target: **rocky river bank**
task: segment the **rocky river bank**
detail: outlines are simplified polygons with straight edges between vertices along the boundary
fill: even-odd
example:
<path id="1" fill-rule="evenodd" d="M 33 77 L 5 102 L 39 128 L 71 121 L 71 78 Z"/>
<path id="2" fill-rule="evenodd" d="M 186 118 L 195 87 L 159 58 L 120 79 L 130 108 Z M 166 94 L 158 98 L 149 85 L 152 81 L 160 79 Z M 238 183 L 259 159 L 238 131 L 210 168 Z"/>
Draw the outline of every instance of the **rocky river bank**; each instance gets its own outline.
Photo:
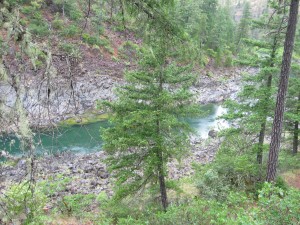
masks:
<path id="1" fill-rule="evenodd" d="M 68 177 L 68 181 L 63 188 L 53 189 L 54 193 L 51 197 L 55 199 L 62 196 L 72 194 L 99 194 L 100 192 L 104 192 L 109 196 L 113 195 L 112 186 L 112 181 L 104 162 L 106 155 L 104 151 L 98 151 L 100 152 L 85 154 L 75 154 L 71 152 L 63 152 L 60 154 L 44 156 L 34 160 L 35 164 L 34 171 L 36 181 L 41 182 L 45 181 L 50 183 L 55 182 L 61 183 Z M 177 180 L 183 177 L 192 175 L 194 172 L 192 167 L 192 163 L 199 163 L 203 164 L 212 161 L 219 146 L 220 142 L 219 138 L 203 140 L 193 137 L 195 138 L 191 138 L 191 152 L 180 163 L 175 160 L 168 163 L 169 173 L 169 178 L 172 179 Z M 29 178 L 30 164 L 29 160 L 25 158 L 15 158 L 3 164 L 0 164 L 0 193 L 12 184 L 19 183 Z"/>
<path id="2" fill-rule="evenodd" d="M 46 82 L 39 83 L 36 78 L 31 84 L 30 89 L 26 88 L 28 84 L 24 83 L 24 87 L 22 92 L 24 107 L 28 114 L 30 123 L 34 125 L 46 125 L 67 119 L 76 115 L 81 115 L 88 110 L 95 108 L 98 100 L 112 100 L 116 97 L 113 93 L 113 88 L 124 83 L 122 78 L 118 77 L 103 75 L 85 71 L 84 76 L 73 77 L 70 89 L 70 79 L 58 78 L 53 78 L 50 84 Z M 104 162 L 106 156 L 103 151 L 86 154 L 76 154 L 67 151 L 60 154 L 48 155 L 35 159 L 35 177 L 38 182 L 51 180 L 56 181 L 62 180 L 66 178 L 69 180 L 62 189 L 57 190 L 52 197 L 55 198 L 70 194 L 81 194 L 106 192 L 110 197 L 112 194 L 112 181 Z M 195 96 L 198 104 L 218 103 L 230 98 L 235 98 L 241 84 L 241 78 L 243 73 L 255 73 L 255 70 L 247 68 L 219 68 L 221 69 L 204 70 L 200 73 L 197 81 L 191 89 Z M 179 163 L 174 160 L 168 164 L 169 170 L 169 177 L 176 180 L 194 173 L 192 167 L 192 163 L 206 163 L 212 161 L 221 141 L 217 138 L 213 139 L 201 140 L 197 138 L 191 138 L 191 153 Z M 9 161 L 0 165 L 0 193 L 4 191 L 9 185 L 19 182 L 28 178 L 28 173 L 30 166 L 30 162 L 25 158 L 13 158 Z M 12 106 L 16 98 L 13 90 L 8 85 L 1 85 L 1 91 L 5 90 L 6 104 Z"/>

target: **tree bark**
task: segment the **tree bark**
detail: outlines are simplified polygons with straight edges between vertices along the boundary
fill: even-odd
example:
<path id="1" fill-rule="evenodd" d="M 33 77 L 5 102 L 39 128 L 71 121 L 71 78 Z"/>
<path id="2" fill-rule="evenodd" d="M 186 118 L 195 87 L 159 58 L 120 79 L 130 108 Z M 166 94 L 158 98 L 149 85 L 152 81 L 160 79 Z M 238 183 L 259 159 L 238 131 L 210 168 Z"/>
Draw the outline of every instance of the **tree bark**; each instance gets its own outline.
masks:
<path id="1" fill-rule="evenodd" d="M 268 107 L 266 107 L 265 116 L 263 123 L 261 125 L 261 129 L 259 135 L 259 139 L 257 157 L 257 161 L 259 165 L 262 165 L 263 153 L 263 146 L 264 142 L 265 134 L 267 119 L 267 113 Z M 268 102 L 271 94 L 271 89 L 270 91 L 272 84 L 272 75 L 271 73 L 268 77 L 267 83 L 268 93 L 265 100 L 266 104 Z M 275 57 L 275 48 L 273 48 L 273 50 L 271 58 L 272 60 L 271 67 L 274 67 L 274 65 L 273 61 Z M 274 53 L 274 57 L 273 55 Z"/>
<path id="2" fill-rule="evenodd" d="M 165 179 L 164 171 L 163 166 L 163 161 L 162 152 L 160 151 L 159 150 L 158 155 L 159 160 L 158 167 L 159 180 L 160 188 L 161 200 L 162 206 L 165 212 L 167 210 L 168 204 L 166 188 Z"/>
<path id="3" fill-rule="evenodd" d="M 299 120 L 295 121 L 294 125 L 294 129 L 293 144 L 293 154 L 297 154 L 298 150 L 299 140 L 299 121 L 297 121 Z M 299 114 L 300 112 L 300 92 L 298 98 L 297 114 Z"/>
<path id="4" fill-rule="evenodd" d="M 279 151 L 280 147 L 280 142 L 282 131 L 286 95 L 287 91 L 291 61 L 294 44 L 295 34 L 298 14 L 299 0 L 292 0 L 290 6 L 290 11 L 288 23 L 287 31 L 285 39 L 284 50 L 281 70 L 279 87 L 277 96 L 275 112 L 272 130 L 272 133 L 270 147 L 268 162 L 267 174 L 266 181 L 270 182 L 274 181 L 276 177 L 278 158 Z"/>
<path id="5" fill-rule="evenodd" d="M 164 211 L 166 211 L 168 206 L 167 194 L 165 180 L 165 173 L 164 166 L 163 153 L 161 147 L 161 142 L 159 139 L 159 138 L 161 134 L 160 119 L 158 114 L 156 125 L 157 125 L 157 132 L 158 138 L 156 154 L 158 159 L 158 163 L 157 167 L 158 171 L 158 176 L 160 188 L 161 201 L 162 205 Z M 159 94 L 161 94 L 163 90 L 163 84 L 162 73 L 160 73 L 159 80 Z M 158 109 L 161 109 L 162 105 L 160 103 L 158 106 Z"/>
<path id="6" fill-rule="evenodd" d="M 257 161 L 259 165 L 262 165 L 263 155 L 263 147 L 265 135 L 266 126 L 267 120 L 267 116 L 269 108 L 267 106 L 264 111 L 264 119 L 261 125 L 261 127 L 259 135 L 259 139 L 257 157 Z M 278 29 L 277 34 L 278 36 L 275 36 L 273 42 L 272 47 L 272 51 L 270 61 L 270 67 L 273 68 L 275 64 L 274 63 L 276 55 L 277 46 L 278 42 L 278 37 L 280 34 L 280 32 L 282 28 L 283 22 L 283 18 Z M 266 105 L 266 106 L 270 103 L 269 102 L 271 95 L 271 91 L 273 76 L 273 74 L 269 74 L 268 77 L 266 84 L 267 89 L 267 93 L 264 100 Z"/>

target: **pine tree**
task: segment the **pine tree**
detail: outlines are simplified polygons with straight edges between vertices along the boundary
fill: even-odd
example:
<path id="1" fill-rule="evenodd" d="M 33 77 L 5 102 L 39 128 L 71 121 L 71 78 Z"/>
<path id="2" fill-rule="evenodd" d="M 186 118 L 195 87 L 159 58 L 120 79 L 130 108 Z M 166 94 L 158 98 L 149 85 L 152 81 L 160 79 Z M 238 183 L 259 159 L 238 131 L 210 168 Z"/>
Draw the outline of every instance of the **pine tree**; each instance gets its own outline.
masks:
<path id="1" fill-rule="evenodd" d="M 139 191 L 148 188 L 159 191 L 162 207 L 165 211 L 168 205 L 167 190 L 169 183 L 167 180 L 168 174 L 167 163 L 174 158 L 179 159 L 188 152 L 189 140 L 188 136 L 191 130 L 188 124 L 182 118 L 198 113 L 198 107 L 191 104 L 192 96 L 189 89 L 195 79 L 194 75 L 187 74 L 188 66 L 180 65 L 175 63 L 171 56 L 175 51 L 173 47 L 176 45 L 173 38 L 170 34 L 161 32 L 160 34 L 150 35 L 151 42 L 148 45 L 142 52 L 137 71 L 128 72 L 125 77 L 127 83 L 117 90 L 118 101 L 112 102 L 105 102 L 104 105 L 111 110 L 111 118 L 112 126 L 103 132 L 104 148 L 108 155 L 108 162 L 111 172 L 115 176 L 117 189 L 116 194 L 116 199 L 121 199 L 128 195 L 134 194 Z"/>
<path id="2" fill-rule="evenodd" d="M 258 74 L 245 77 L 245 84 L 239 96 L 239 102 L 233 101 L 227 101 L 227 107 L 229 107 L 229 114 L 224 117 L 230 120 L 238 121 L 240 129 L 244 132 L 258 135 L 258 142 L 256 146 L 258 164 L 262 164 L 263 149 L 265 136 L 267 128 L 268 117 L 272 117 L 272 110 L 274 107 L 274 103 L 273 98 L 276 74 L 279 72 L 277 68 L 280 64 L 278 53 L 282 45 L 282 33 L 284 33 L 285 21 L 284 23 L 285 11 L 278 11 L 278 5 L 273 5 L 275 11 L 271 18 L 265 16 L 261 19 L 253 22 L 256 28 L 267 34 L 259 40 L 246 39 L 244 40 L 245 46 L 245 53 L 241 52 L 239 62 L 242 64 L 254 67 L 260 68 L 260 72 Z"/>
<path id="3" fill-rule="evenodd" d="M 298 152 L 299 140 L 299 132 L 300 110 L 300 68 L 297 63 L 292 66 L 292 76 L 290 79 L 287 96 L 287 98 L 285 116 L 285 128 L 292 133 L 292 153 L 295 154 Z"/>
<path id="4" fill-rule="evenodd" d="M 282 64 L 279 84 L 278 89 L 275 112 L 272 129 L 270 148 L 269 155 L 267 172 L 267 176 L 266 180 L 269 182 L 274 181 L 276 177 L 278 158 L 280 146 L 281 136 L 283 124 L 285 105 L 286 96 L 289 78 L 289 74 L 291 65 L 291 60 L 293 51 L 296 29 L 297 21 L 299 6 L 299 0 L 292 0 L 290 4 L 290 11 L 287 30 L 285 40 L 283 57 L 282 58 Z"/>
<path id="5" fill-rule="evenodd" d="M 248 38 L 249 36 L 250 29 L 251 23 L 251 19 L 250 6 L 249 2 L 247 2 L 244 4 L 243 15 L 238 26 L 236 34 L 236 41 L 237 51 L 239 51 L 240 46 L 242 38 Z"/>
<path id="6" fill-rule="evenodd" d="M 185 154 L 189 144 L 188 135 L 191 130 L 187 124 L 181 119 L 198 112 L 198 107 L 191 104 L 191 95 L 188 89 L 194 80 L 194 76 L 185 74 L 188 67 L 176 64 L 172 57 L 179 56 L 178 51 L 185 56 L 186 46 L 185 36 L 181 31 L 178 26 L 174 25 L 170 17 L 172 10 L 172 0 L 168 1 L 130 1 L 126 2 L 128 12 L 141 18 L 140 22 L 147 24 L 143 32 L 145 36 L 144 43 L 148 43 L 147 50 L 143 50 L 138 70 L 126 74 L 126 85 L 118 89 L 117 93 L 119 100 L 113 103 L 107 102 L 103 104 L 112 112 L 111 121 L 114 125 L 103 132 L 103 138 L 105 142 L 104 148 L 108 154 L 108 163 L 112 172 L 115 176 L 117 189 L 115 197 L 121 199 L 128 195 L 133 194 L 146 187 L 152 187 L 160 193 L 162 207 L 165 211 L 168 205 L 167 192 L 167 170 L 166 163 L 174 158 L 180 159 Z"/>

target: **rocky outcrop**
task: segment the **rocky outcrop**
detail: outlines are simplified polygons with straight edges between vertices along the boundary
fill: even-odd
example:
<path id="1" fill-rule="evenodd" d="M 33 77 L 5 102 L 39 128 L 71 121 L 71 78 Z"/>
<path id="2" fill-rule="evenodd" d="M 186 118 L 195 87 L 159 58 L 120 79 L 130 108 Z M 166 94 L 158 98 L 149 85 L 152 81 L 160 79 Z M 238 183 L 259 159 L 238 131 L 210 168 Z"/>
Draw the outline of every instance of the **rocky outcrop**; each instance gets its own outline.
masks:
<path id="1" fill-rule="evenodd" d="M 97 101 L 106 100 L 110 101 L 116 98 L 113 92 L 113 88 L 124 83 L 122 77 L 125 66 L 119 63 L 107 65 L 105 63 L 97 70 L 95 66 L 88 67 L 87 62 L 82 62 L 75 66 L 74 73 L 68 74 L 66 70 L 59 67 L 52 68 L 51 76 L 45 77 L 42 73 L 35 76 L 25 76 L 21 85 L 21 97 L 31 125 L 40 127 L 55 123 L 67 119 L 76 115 L 82 115 L 85 111 L 96 108 Z M 199 76 L 197 81 L 191 89 L 195 96 L 196 100 L 199 104 L 218 103 L 226 99 L 235 97 L 240 88 L 241 78 L 241 74 L 247 71 L 251 73 L 256 72 L 252 69 L 244 68 L 222 68 L 218 69 L 214 69 L 198 71 Z M 16 100 L 16 93 L 14 88 L 8 83 L 0 84 L 0 97 L 8 108 L 13 106 Z M 113 74 L 113 68 L 116 68 L 117 74 Z"/>

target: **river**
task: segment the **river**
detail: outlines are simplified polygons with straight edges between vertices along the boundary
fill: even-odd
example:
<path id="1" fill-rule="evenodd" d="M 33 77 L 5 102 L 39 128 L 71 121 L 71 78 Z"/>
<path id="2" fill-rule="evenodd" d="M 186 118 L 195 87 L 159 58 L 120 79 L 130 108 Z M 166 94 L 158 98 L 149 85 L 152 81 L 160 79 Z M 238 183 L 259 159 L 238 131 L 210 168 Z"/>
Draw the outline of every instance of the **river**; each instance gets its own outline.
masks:
<path id="1" fill-rule="evenodd" d="M 45 130 L 41 130 L 35 133 L 34 141 L 37 152 L 50 154 L 63 151 L 70 151 L 78 153 L 87 153 L 101 150 L 102 142 L 99 131 L 100 127 L 108 127 L 108 121 L 102 121 L 86 125 L 77 125 L 69 127 L 61 127 L 57 129 Z M 200 107 L 206 114 L 198 118 L 188 119 L 187 120 L 201 138 L 207 138 L 209 130 L 213 129 L 217 130 L 221 128 L 227 127 L 227 122 L 220 120 L 216 120 L 217 117 L 222 115 L 225 111 L 225 109 L 218 105 L 212 104 L 211 104 Z M 18 155 L 22 154 L 20 147 L 20 141 L 14 136 L 7 136 L 0 138 L 0 150 L 8 151 L 12 155 Z"/>

